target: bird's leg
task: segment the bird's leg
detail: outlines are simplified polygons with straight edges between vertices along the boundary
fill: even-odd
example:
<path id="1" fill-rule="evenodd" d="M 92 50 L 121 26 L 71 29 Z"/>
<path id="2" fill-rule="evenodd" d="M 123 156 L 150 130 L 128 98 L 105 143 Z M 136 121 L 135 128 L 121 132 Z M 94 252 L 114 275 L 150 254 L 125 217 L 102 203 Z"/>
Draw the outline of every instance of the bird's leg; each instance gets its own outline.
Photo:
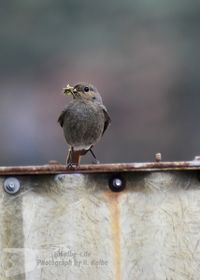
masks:
<path id="1" fill-rule="evenodd" d="M 73 147 L 74 146 L 71 146 L 68 153 L 66 164 L 68 168 L 72 168 L 73 169 L 77 167 L 78 165 L 79 167 L 80 162 L 80 158 L 81 154 L 80 151 L 75 151 Z"/>
<path id="2" fill-rule="evenodd" d="M 92 155 L 94 159 L 93 163 L 95 164 L 99 164 L 100 163 L 97 159 L 91 147 L 89 150 Z"/>
<path id="3" fill-rule="evenodd" d="M 72 155 L 73 149 L 71 146 L 68 151 L 67 157 L 66 160 L 66 164 L 68 168 L 74 168 L 74 165 L 72 161 Z"/>

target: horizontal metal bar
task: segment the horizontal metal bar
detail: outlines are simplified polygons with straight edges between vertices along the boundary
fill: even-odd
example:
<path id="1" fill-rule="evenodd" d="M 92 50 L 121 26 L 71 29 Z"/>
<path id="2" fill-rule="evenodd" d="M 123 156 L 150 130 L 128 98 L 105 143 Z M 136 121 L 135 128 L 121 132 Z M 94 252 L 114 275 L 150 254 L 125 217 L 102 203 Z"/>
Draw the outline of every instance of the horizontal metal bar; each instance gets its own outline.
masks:
<path id="1" fill-rule="evenodd" d="M 77 167 L 70 168 L 65 165 L 60 164 L 56 162 L 51 162 L 45 165 L 27 166 L 12 166 L 0 167 L 0 175 L 17 175 L 40 174 L 48 174 L 71 173 L 90 173 L 125 172 L 149 171 L 176 170 L 200 170 L 200 160 L 195 160 L 193 161 L 169 162 L 156 162 L 134 163 L 119 163 L 103 164 L 99 164 L 81 165 Z"/>

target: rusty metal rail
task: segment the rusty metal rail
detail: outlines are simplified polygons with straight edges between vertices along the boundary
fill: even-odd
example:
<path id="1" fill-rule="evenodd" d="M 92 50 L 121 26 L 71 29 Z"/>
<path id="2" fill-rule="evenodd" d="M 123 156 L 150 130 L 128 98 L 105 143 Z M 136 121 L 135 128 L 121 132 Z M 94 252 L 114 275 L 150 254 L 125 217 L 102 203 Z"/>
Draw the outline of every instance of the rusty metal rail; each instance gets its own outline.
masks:
<path id="1" fill-rule="evenodd" d="M 168 162 L 156 162 L 134 163 L 125 163 L 97 164 L 81 165 L 77 167 L 70 168 L 65 165 L 59 163 L 55 161 L 50 161 L 49 164 L 44 165 L 28 166 L 16 166 L 0 167 L 0 175 L 11 175 L 34 174 L 48 174 L 71 173 L 93 173 L 116 172 L 126 172 L 149 171 L 161 171 L 167 170 L 171 171 L 176 170 L 200 170 L 200 160 L 195 158 L 193 161 Z"/>

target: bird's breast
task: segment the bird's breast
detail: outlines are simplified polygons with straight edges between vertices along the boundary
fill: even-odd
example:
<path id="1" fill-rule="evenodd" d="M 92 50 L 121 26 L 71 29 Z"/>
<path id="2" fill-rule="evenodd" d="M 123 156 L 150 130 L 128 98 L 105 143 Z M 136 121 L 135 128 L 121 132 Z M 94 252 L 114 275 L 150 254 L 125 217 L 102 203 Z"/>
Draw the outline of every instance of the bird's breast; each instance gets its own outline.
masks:
<path id="1" fill-rule="evenodd" d="M 84 147 L 89 147 L 97 142 L 101 136 L 103 131 L 104 125 L 104 115 L 101 106 L 98 104 L 94 104 L 91 102 L 79 102 L 71 102 L 67 108 L 66 108 L 63 127 L 66 140 L 69 144 L 75 147 L 78 146 Z"/>

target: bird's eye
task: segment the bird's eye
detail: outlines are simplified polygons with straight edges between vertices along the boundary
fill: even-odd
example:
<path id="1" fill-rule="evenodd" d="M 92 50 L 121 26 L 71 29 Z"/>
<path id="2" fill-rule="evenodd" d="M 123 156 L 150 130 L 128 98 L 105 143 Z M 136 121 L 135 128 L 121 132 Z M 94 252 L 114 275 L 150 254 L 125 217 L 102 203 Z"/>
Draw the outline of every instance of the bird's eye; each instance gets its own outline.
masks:
<path id="1" fill-rule="evenodd" d="M 84 87 L 84 91 L 87 92 L 89 91 L 89 87 L 85 86 L 87 87 Z"/>

